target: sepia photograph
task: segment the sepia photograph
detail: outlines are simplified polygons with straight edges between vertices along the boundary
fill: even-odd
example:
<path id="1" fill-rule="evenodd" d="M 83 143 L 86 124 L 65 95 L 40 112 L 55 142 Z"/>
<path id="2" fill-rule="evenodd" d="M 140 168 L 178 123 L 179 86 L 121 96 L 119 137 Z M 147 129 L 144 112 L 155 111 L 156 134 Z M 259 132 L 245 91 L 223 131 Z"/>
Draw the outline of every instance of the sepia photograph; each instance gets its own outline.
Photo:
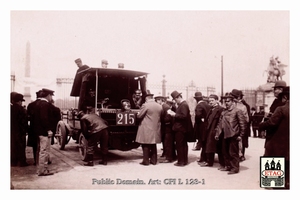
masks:
<path id="1" fill-rule="evenodd" d="M 262 192 L 274 195 L 274 190 L 289 192 L 297 187 L 290 179 L 296 171 L 291 170 L 292 155 L 290 132 L 290 90 L 293 68 L 291 33 L 297 25 L 291 23 L 294 16 L 291 4 L 283 8 L 267 9 L 267 6 L 234 8 L 209 5 L 209 10 L 195 5 L 186 7 L 177 2 L 172 7 L 164 6 L 157 10 L 155 5 L 122 8 L 123 4 L 89 7 L 71 6 L 54 9 L 45 7 L 35 9 L 30 6 L 20 7 L 11 6 L 6 12 L 8 16 L 7 23 L 9 29 L 7 66 L 6 80 L 10 74 L 9 87 L 5 94 L 10 93 L 10 119 L 5 133 L 10 141 L 7 146 L 5 152 L 8 179 L 5 183 L 7 190 L 111 190 L 128 190 L 205 191 L 209 190 L 224 191 L 238 190 Z"/>

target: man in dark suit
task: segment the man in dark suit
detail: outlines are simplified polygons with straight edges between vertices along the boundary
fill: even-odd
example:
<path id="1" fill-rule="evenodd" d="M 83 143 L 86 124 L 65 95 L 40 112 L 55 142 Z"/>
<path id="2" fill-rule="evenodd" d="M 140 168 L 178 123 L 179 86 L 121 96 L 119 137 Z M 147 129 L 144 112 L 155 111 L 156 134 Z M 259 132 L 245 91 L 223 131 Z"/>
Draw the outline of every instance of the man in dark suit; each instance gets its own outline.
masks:
<path id="1" fill-rule="evenodd" d="M 290 129 L 290 89 L 287 85 L 287 87 L 283 88 L 282 92 L 278 95 L 278 99 L 285 105 L 277 107 L 272 115 L 267 121 L 260 123 L 259 128 L 261 130 L 266 130 L 272 128 L 273 131 L 271 135 L 268 135 L 271 132 L 267 132 L 268 141 L 266 139 L 264 156 L 270 156 L 268 157 L 279 156 L 285 158 L 285 189 L 289 189 L 290 187 Z"/>
<path id="2" fill-rule="evenodd" d="M 170 110 L 168 110 L 168 114 L 170 114 L 173 118 L 174 116 L 174 121 L 172 129 L 175 133 L 176 150 L 177 150 L 178 161 L 173 165 L 178 166 L 184 166 L 188 164 L 188 151 L 187 136 L 190 126 L 192 129 L 192 125 L 190 112 L 189 107 L 187 103 L 182 97 L 181 93 L 177 91 L 173 91 L 171 94 L 172 98 L 174 99 L 178 106 L 176 109 L 176 113 Z"/>
<path id="3" fill-rule="evenodd" d="M 53 175 L 53 173 L 50 173 L 48 169 L 48 165 L 50 150 L 50 145 L 51 137 L 53 136 L 53 132 L 51 131 L 52 111 L 52 107 L 51 103 L 53 94 L 54 96 L 54 91 L 47 89 L 42 89 L 42 92 L 40 100 L 36 103 L 36 108 L 34 114 L 34 131 L 39 134 L 38 135 L 38 139 L 39 139 L 37 151 L 38 155 L 39 155 L 37 159 L 38 168 L 37 172 L 38 176 L 44 176 Z"/>
<path id="4" fill-rule="evenodd" d="M 280 97 L 280 94 L 284 91 L 282 90 L 286 87 L 286 83 L 287 82 L 279 80 L 281 81 L 276 81 L 273 88 L 274 90 L 274 96 L 275 98 L 270 107 L 269 112 L 267 116 L 264 120 L 265 121 L 269 120 L 275 111 L 276 108 L 280 106 L 283 106 L 284 104 L 279 97 Z M 274 133 L 276 129 L 273 127 L 269 127 L 266 131 L 265 146 L 271 137 Z"/>
<path id="5" fill-rule="evenodd" d="M 209 101 L 210 109 L 206 118 L 207 122 L 206 129 L 206 135 L 207 133 L 205 149 L 201 149 L 206 153 L 206 162 L 200 164 L 201 167 L 213 166 L 215 153 L 218 153 L 218 157 L 220 165 L 220 167 L 225 167 L 224 158 L 222 152 L 222 147 L 223 135 L 219 137 L 219 141 L 215 140 L 215 130 L 218 124 L 219 120 L 219 119 L 224 108 L 218 104 L 218 96 L 212 93 L 209 97 Z"/>
<path id="6" fill-rule="evenodd" d="M 10 116 L 11 114 L 11 166 L 18 166 L 18 165 L 22 167 L 28 166 L 28 163 L 26 161 L 26 151 L 25 153 L 26 145 L 26 135 L 28 126 L 27 121 L 27 116 L 26 111 L 22 105 L 22 102 L 25 101 L 23 95 L 19 93 L 13 92 L 12 91 L 11 95 Z"/>
<path id="7" fill-rule="evenodd" d="M 38 136 L 38 132 L 37 134 L 34 130 L 34 114 L 36 109 L 36 105 L 39 100 L 40 100 L 41 96 L 42 90 L 40 90 L 36 92 L 36 100 L 28 104 L 27 109 L 27 114 L 29 123 L 28 136 L 27 146 L 28 146 L 32 147 L 33 151 L 34 163 L 34 165 L 36 165 L 37 159 L 37 154 Z"/>
<path id="8" fill-rule="evenodd" d="M 202 149 L 200 156 L 199 163 L 206 162 L 206 156 L 205 149 L 207 136 L 206 131 L 206 127 L 207 123 L 206 120 L 207 114 L 210 108 L 207 102 L 203 100 L 203 97 L 201 92 L 196 92 L 194 98 L 197 102 L 197 104 L 195 108 L 195 120 L 194 129 L 196 137 L 196 138 L 198 141 L 195 149 L 192 150 L 200 150 L 201 147 Z"/>

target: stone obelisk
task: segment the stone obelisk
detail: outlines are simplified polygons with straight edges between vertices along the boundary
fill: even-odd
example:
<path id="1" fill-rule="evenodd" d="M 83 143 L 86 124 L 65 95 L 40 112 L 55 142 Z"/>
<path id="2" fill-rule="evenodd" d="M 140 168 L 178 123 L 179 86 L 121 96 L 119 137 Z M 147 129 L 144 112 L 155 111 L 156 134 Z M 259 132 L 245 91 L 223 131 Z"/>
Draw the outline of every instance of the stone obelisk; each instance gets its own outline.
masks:
<path id="1" fill-rule="evenodd" d="M 25 66 L 25 79 L 29 79 L 30 77 L 30 44 L 29 40 L 26 44 L 26 49 Z M 24 98 L 25 100 L 24 105 L 26 105 L 26 106 L 31 102 L 31 98 L 30 87 L 25 85 L 24 88 Z"/>

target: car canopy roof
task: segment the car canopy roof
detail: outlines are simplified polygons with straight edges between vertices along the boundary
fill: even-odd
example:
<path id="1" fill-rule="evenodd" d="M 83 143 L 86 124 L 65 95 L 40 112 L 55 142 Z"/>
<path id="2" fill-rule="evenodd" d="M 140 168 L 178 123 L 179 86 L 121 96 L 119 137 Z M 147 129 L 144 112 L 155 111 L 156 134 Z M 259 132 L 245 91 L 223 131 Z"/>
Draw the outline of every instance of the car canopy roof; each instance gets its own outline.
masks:
<path id="1" fill-rule="evenodd" d="M 81 85 L 82 79 L 83 76 L 88 73 L 93 76 L 96 75 L 96 71 L 98 73 L 98 77 L 100 78 L 105 76 L 106 77 L 125 77 L 131 79 L 138 77 L 143 77 L 147 75 L 149 73 L 138 71 L 130 70 L 119 68 L 90 68 L 90 67 L 83 70 L 77 70 L 77 72 L 75 76 L 70 96 L 79 96 L 80 92 Z"/>

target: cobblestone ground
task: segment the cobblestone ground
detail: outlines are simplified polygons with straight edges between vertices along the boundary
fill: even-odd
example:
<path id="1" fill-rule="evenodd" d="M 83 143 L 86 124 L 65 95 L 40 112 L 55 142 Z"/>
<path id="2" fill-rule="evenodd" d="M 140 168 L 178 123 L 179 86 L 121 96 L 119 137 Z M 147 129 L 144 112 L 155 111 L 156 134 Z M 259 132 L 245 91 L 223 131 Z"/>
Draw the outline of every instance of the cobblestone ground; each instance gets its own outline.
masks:
<path id="1" fill-rule="evenodd" d="M 199 160 L 200 151 L 191 151 L 195 143 L 189 143 L 189 164 L 184 167 L 176 167 L 172 163 L 164 164 L 158 163 L 157 165 L 143 166 L 139 164 L 142 159 L 142 150 L 139 148 L 124 152 L 110 149 L 108 166 L 97 165 L 100 158 L 97 153 L 95 157 L 95 166 L 91 167 L 84 166 L 79 156 L 77 144 L 72 140 L 66 145 L 65 150 L 59 150 L 58 144 L 54 144 L 51 148 L 51 153 L 52 163 L 49 167 L 55 174 L 51 176 L 41 177 L 37 176 L 36 172 L 36 168 L 33 164 L 32 150 L 28 147 L 26 150 L 27 160 L 30 165 L 26 167 L 11 167 L 11 182 L 14 189 L 106 189 L 123 189 L 137 190 L 142 189 L 175 190 L 208 190 L 212 189 L 227 190 L 237 189 L 254 190 L 263 190 L 260 186 L 259 169 L 260 157 L 263 153 L 263 148 L 264 140 L 259 138 L 249 138 L 249 147 L 246 151 L 246 160 L 240 163 L 240 173 L 232 175 L 227 175 L 227 172 L 222 172 L 218 170 L 217 155 L 216 161 L 213 167 L 200 167 L 195 160 Z M 161 154 L 161 144 L 157 145 L 159 157 Z"/>

